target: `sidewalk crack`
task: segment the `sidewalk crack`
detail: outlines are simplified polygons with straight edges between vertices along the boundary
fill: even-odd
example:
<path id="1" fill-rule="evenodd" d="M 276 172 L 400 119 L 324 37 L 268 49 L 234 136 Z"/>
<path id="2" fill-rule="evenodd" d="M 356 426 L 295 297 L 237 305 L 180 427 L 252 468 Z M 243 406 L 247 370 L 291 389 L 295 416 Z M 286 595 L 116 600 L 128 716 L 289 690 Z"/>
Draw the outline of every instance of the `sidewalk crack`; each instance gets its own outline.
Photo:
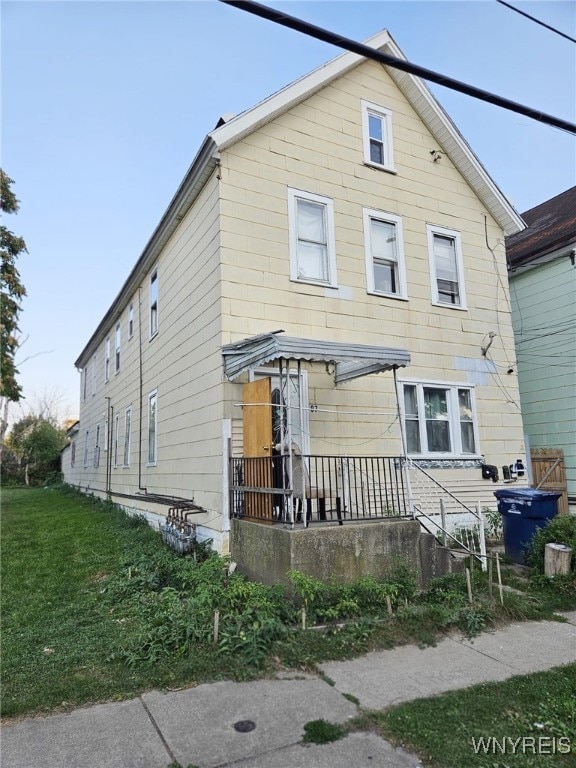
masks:
<path id="1" fill-rule="evenodd" d="M 171 762 L 173 763 L 177 763 L 177 760 L 161 730 L 151 712 L 141 696 L 138 697 L 138 698 L 143 707 L 167 752 Z"/>

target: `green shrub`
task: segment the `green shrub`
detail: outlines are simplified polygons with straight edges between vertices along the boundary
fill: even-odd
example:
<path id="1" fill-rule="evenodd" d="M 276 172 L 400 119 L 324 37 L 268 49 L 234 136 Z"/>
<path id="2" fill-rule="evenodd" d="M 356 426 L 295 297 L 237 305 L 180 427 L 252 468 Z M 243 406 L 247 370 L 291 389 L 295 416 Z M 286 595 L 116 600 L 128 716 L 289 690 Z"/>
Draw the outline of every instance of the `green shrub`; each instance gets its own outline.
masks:
<path id="1" fill-rule="evenodd" d="M 547 543 L 554 543 L 563 544 L 572 548 L 573 552 L 572 563 L 572 571 L 576 573 L 576 516 L 570 515 L 558 515 L 547 522 L 546 526 L 537 530 L 528 547 L 527 554 L 528 563 L 532 566 L 540 573 L 544 573 L 544 569 L 545 547 Z"/>

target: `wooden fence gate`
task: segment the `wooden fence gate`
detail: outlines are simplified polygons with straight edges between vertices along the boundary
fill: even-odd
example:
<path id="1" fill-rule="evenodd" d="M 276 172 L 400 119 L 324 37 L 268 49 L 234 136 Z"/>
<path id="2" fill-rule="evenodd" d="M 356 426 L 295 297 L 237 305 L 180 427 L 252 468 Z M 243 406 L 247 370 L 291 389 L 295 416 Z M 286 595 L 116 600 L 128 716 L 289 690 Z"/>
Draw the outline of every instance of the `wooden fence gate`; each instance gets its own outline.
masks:
<path id="1" fill-rule="evenodd" d="M 558 509 L 560 514 L 569 514 L 566 472 L 564 460 L 564 453 L 562 449 L 546 448 L 542 449 L 533 449 L 531 453 L 531 457 L 533 480 L 534 487 L 544 491 L 557 492 L 562 494 L 558 501 Z"/>

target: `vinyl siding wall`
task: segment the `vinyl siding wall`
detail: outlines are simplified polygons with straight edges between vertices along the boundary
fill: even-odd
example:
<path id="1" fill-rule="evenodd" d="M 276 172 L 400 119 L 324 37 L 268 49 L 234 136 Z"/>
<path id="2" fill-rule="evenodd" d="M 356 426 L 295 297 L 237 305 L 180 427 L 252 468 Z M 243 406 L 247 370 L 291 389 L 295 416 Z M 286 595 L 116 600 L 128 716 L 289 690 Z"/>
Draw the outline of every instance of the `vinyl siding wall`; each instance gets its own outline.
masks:
<path id="1" fill-rule="evenodd" d="M 221 531 L 222 447 L 221 429 L 222 407 L 222 367 L 220 347 L 220 298 L 218 178 L 214 174 L 167 244 L 151 271 L 142 279 L 139 291 L 128 297 L 120 318 L 122 333 L 120 373 L 114 374 L 114 323 L 110 330 L 111 345 L 110 382 L 104 383 L 104 337 L 97 347 L 98 373 L 96 395 L 91 394 L 91 353 L 88 372 L 89 392 L 87 400 L 81 400 L 80 431 L 76 453 L 76 466 L 70 473 L 69 481 L 85 489 L 103 494 L 105 490 L 107 456 L 102 447 L 99 468 L 94 468 L 92 458 L 96 423 L 100 423 L 102 431 L 108 396 L 115 415 L 120 414 L 119 466 L 112 467 L 111 488 L 113 493 L 138 494 L 138 458 L 140 446 L 140 346 L 142 351 L 142 486 L 150 493 L 192 498 L 210 513 L 196 518 L 195 522 Z M 157 465 L 148 467 L 148 394 L 157 389 Z M 157 268 L 159 289 L 159 332 L 149 339 L 149 281 L 153 270 Z M 130 467 L 123 467 L 124 412 L 132 405 L 132 427 Z M 84 432 L 90 427 L 90 460 L 88 468 L 83 468 Z M 128 340 L 128 307 L 132 301 L 134 308 L 134 337 Z M 117 501 L 135 509 L 143 509 L 142 502 L 118 497 Z M 167 508 L 147 504 L 145 509 L 166 515 Z M 114 434 L 109 449 L 114 450 Z"/>
<path id="2" fill-rule="evenodd" d="M 413 357 L 411 367 L 398 371 L 398 377 L 462 383 L 478 380 L 478 375 L 462 369 L 485 365 L 479 347 L 487 343 L 490 330 L 498 333 L 489 352 L 499 374 L 485 374 L 476 389 L 481 451 L 492 465 L 508 464 L 525 454 L 516 377 L 505 373 L 514 356 L 502 231 L 445 154 L 434 164 L 430 151 L 442 149 L 382 67 L 375 62 L 367 62 L 222 153 L 222 275 L 223 343 L 282 328 L 288 335 L 407 348 Z M 311 366 L 309 402 L 340 413 L 310 415 L 313 453 L 399 454 L 401 449 L 392 374 L 380 374 L 335 387 L 322 366 Z M 332 198 L 334 206 L 338 290 L 290 281 L 288 206 L 288 187 Z M 367 295 L 362 208 L 376 209 L 402 217 L 409 301 Z M 466 311 L 432 305 L 426 223 L 461 232 L 467 300 Z M 361 98 L 392 110 L 395 175 L 363 164 Z M 493 502 L 491 482 L 481 484 Z M 239 384 L 230 400 L 242 399 Z M 367 411 L 368 415 L 350 415 L 343 411 Z M 229 406 L 228 415 L 239 420 L 239 414 Z M 495 255 L 486 247 L 486 235 Z"/>
<path id="3" fill-rule="evenodd" d="M 533 448 L 560 448 L 564 449 L 569 496 L 576 500 L 576 304 L 576 272 L 568 257 L 564 256 L 511 277 L 514 325 L 517 342 L 518 369 L 524 426 Z"/>

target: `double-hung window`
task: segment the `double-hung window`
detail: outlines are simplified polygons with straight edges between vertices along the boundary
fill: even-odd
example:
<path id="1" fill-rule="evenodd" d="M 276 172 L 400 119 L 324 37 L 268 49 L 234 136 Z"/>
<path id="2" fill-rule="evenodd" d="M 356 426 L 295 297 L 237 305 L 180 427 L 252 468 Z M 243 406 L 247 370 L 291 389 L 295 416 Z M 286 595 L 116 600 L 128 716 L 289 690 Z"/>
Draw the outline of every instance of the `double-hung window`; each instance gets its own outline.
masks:
<path id="1" fill-rule="evenodd" d="M 94 450 L 94 467 L 98 467 L 100 458 L 100 424 L 97 424 L 96 429 L 95 443 Z"/>
<path id="2" fill-rule="evenodd" d="M 119 321 L 116 326 L 115 333 L 115 373 L 118 373 L 120 371 L 121 351 L 121 325 Z"/>
<path id="3" fill-rule="evenodd" d="M 92 377 L 92 393 L 93 397 L 96 393 L 97 379 L 97 356 L 95 352 L 93 356 Z"/>
<path id="4" fill-rule="evenodd" d="M 128 339 L 132 338 L 134 331 L 134 307 L 131 303 L 129 307 L 128 320 Z"/>
<path id="5" fill-rule="evenodd" d="M 427 228 L 432 294 L 432 300 L 434 304 L 462 309 L 466 309 L 466 303 L 460 233 L 456 231 L 434 226 L 428 224 Z"/>
<path id="6" fill-rule="evenodd" d="M 452 456 L 465 456 L 478 455 L 477 423 L 475 409 L 473 387 L 438 383 L 412 383 L 404 382 L 402 386 L 403 418 L 407 452 L 411 455 Z"/>
<path id="7" fill-rule="evenodd" d="M 125 411 L 125 424 L 124 443 L 124 447 L 123 466 L 129 468 L 130 464 L 131 436 L 131 426 L 132 408 L 130 405 Z"/>
<path id="8" fill-rule="evenodd" d="M 148 399 L 148 465 L 156 465 L 157 461 L 157 389 L 149 394 Z"/>
<path id="9" fill-rule="evenodd" d="M 158 271 L 156 268 L 150 276 L 149 289 L 149 325 L 150 339 L 158 333 L 159 323 L 159 298 Z"/>
<path id="10" fill-rule="evenodd" d="M 288 193 L 289 212 L 291 279 L 296 281 L 319 284 L 331 287 L 337 287 L 333 199 L 289 188 Z"/>
<path id="11" fill-rule="evenodd" d="M 364 209 L 364 234 L 366 259 L 367 288 L 370 293 L 407 299 L 407 294 L 402 227 L 402 221 L 400 217 L 375 210 Z"/>
<path id="12" fill-rule="evenodd" d="M 89 445 L 89 433 L 90 433 L 89 429 L 85 431 L 85 437 L 84 456 L 83 465 L 84 467 L 88 467 Z"/>
<path id="13" fill-rule="evenodd" d="M 116 414 L 114 421 L 114 433 L 113 456 L 113 460 L 114 468 L 118 466 L 119 451 L 120 433 L 120 415 Z"/>
<path id="14" fill-rule="evenodd" d="M 105 343 L 105 363 L 104 367 L 105 369 L 104 374 L 104 378 L 105 382 L 108 382 L 110 377 L 110 354 L 111 346 L 110 337 L 107 337 Z"/>
<path id="15" fill-rule="evenodd" d="M 362 110 L 363 143 L 364 151 L 364 163 L 385 170 L 394 172 L 392 125 L 392 112 L 387 108 L 362 100 L 361 104 Z"/>

